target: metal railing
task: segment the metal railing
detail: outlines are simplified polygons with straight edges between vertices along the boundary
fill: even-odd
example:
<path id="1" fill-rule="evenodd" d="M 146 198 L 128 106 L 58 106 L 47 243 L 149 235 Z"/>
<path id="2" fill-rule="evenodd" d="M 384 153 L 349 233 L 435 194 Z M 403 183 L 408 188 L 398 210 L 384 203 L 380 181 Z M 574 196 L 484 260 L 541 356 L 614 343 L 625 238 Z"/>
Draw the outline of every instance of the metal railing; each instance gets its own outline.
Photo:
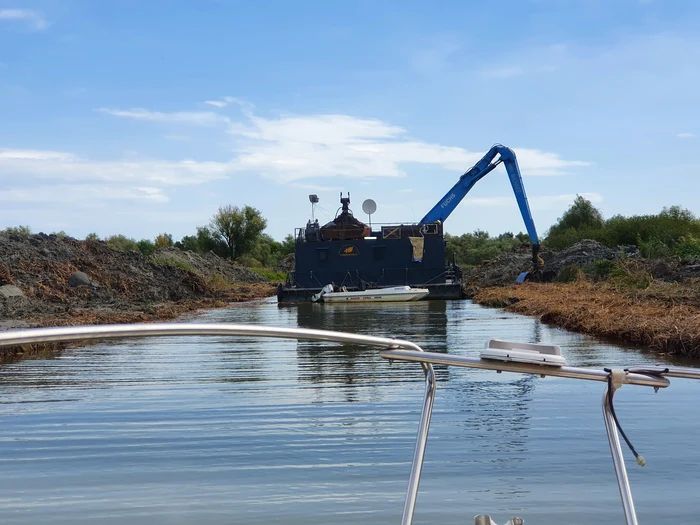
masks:
<path id="1" fill-rule="evenodd" d="M 415 343 L 398 339 L 312 329 L 270 327 L 261 325 L 173 323 L 145 324 L 103 325 L 12 330 L 0 332 L 0 347 L 59 342 L 174 336 L 244 336 L 310 340 L 349 343 L 381 348 L 380 356 L 390 361 L 394 360 L 420 363 L 425 375 L 425 392 L 402 517 L 401 525 L 412 525 L 437 386 L 433 368 L 434 364 L 508 372 L 607 382 L 603 397 L 603 415 L 627 525 L 637 525 L 637 520 L 611 401 L 616 390 L 624 384 L 652 387 L 656 390 L 670 386 L 669 377 L 700 379 L 700 369 L 656 366 L 642 366 L 613 371 L 563 366 L 553 366 L 497 361 L 465 356 L 425 352 Z"/>

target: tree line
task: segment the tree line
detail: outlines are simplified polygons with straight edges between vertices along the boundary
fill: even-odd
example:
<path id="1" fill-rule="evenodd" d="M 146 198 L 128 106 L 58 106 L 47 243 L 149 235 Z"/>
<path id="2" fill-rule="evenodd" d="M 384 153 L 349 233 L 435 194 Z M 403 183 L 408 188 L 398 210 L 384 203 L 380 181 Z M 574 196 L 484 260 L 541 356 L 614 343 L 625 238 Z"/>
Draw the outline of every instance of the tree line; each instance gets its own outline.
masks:
<path id="1" fill-rule="evenodd" d="M 690 211 L 679 206 L 664 207 L 658 214 L 624 216 L 617 214 L 607 219 L 590 201 L 578 195 L 567 210 L 547 232 L 541 243 L 544 247 L 556 250 L 565 249 L 584 239 L 591 239 L 612 248 L 620 246 L 636 246 L 642 256 L 649 258 L 675 257 L 687 261 L 700 260 L 700 220 Z M 508 232 L 492 238 L 487 232 L 477 231 L 458 236 L 445 235 L 448 251 L 460 266 L 474 266 L 496 257 L 504 252 L 520 249 L 530 244 L 529 236 L 521 232 L 516 235 Z"/>
<path id="2" fill-rule="evenodd" d="M 573 203 L 548 231 L 541 243 L 544 247 L 557 250 L 567 248 L 584 239 L 591 239 L 613 248 L 623 245 L 635 245 L 643 256 L 650 258 L 677 257 L 683 260 L 700 260 L 700 220 L 692 212 L 679 206 L 664 207 L 658 214 L 623 216 L 618 214 L 606 219 L 590 201 L 578 195 Z M 239 207 L 229 205 L 220 207 L 207 225 L 197 227 L 195 232 L 175 241 L 170 233 L 161 233 L 153 239 L 138 240 L 119 234 L 102 239 L 95 233 L 88 234 L 86 241 L 103 240 L 115 249 L 137 251 L 149 256 L 159 249 L 170 247 L 202 254 L 211 252 L 250 267 L 275 267 L 289 254 L 294 252 L 295 241 L 291 233 L 280 243 L 264 232 L 267 222 L 259 210 L 250 206 Z M 461 266 L 474 266 L 508 251 L 523 249 L 530 244 L 528 234 L 507 232 L 493 237 L 486 231 L 478 230 L 458 236 L 445 234 L 448 254 Z M 24 235 L 31 233 L 28 226 L 6 228 L 6 232 Z M 60 237 L 66 236 L 65 231 L 54 233 Z"/>

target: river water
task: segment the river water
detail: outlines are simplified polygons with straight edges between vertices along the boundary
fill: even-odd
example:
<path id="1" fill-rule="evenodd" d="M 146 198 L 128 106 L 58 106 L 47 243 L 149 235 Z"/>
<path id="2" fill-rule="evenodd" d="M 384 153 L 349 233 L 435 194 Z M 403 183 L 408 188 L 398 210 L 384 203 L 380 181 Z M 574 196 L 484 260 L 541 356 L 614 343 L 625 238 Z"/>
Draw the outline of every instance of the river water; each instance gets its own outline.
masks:
<path id="1" fill-rule="evenodd" d="M 130 340 L 69 349 L 58 359 L 26 361 L 0 367 L 0 524 L 54 524 L 286 524 L 399 523 L 423 394 L 423 375 L 418 364 L 388 363 L 372 349 L 328 343 L 212 337 Z M 501 524 L 514 515 L 524 516 L 527 525 L 620 524 L 624 521 L 600 408 L 603 383 L 436 367 L 439 385 L 415 521 L 419 524 L 469 524 L 477 513 L 489 513 Z M 541 325 L 537 319 L 512 315 L 463 301 L 370 305 L 306 305 L 283 307 L 270 300 L 205 313 L 197 322 L 229 322 L 330 329 L 406 338 L 428 350 L 476 356 L 489 337 L 560 344 L 569 365 L 601 367 L 659 362 L 660 356 Z M 696 405 L 700 397 L 700 383 L 673 379 L 671 387 L 656 394 L 649 388 L 626 386 L 616 396 L 616 410 L 623 427 L 648 464 L 642 469 L 625 448 L 640 523 L 695 523 L 700 509 L 700 418 Z"/>

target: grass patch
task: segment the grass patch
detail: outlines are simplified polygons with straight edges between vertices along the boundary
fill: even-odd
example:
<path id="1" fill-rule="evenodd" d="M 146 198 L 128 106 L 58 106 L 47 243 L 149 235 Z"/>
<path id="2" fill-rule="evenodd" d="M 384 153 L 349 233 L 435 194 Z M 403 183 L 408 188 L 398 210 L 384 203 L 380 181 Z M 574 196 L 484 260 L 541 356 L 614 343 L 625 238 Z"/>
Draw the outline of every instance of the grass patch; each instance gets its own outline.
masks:
<path id="1" fill-rule="evenodd" d="M 163 257 L 154 257 L 150 259 L 154 264 L 159 265 L 163 265 L 178 268 L 194 274 L 197 274 L 196 270 L 188 263 L 180 260 Z"/>
<path id="2" fill-rule="evenodd" d="M 284 283 L 286 279 L 287 272 L 275 268 L 265 267 L 250 267 L 249 270 L 258 275 L 267 279 L 272 282 Z"/>
<path id="3" fill-rule="evenodd" d="M 220 292 L 228 290 L 231 288 L 231 285 L 227 282 L 225 278 L 219 274 L 212 274 L 206 281 L 207 286 L 211 289 L 216 292 Z"/>

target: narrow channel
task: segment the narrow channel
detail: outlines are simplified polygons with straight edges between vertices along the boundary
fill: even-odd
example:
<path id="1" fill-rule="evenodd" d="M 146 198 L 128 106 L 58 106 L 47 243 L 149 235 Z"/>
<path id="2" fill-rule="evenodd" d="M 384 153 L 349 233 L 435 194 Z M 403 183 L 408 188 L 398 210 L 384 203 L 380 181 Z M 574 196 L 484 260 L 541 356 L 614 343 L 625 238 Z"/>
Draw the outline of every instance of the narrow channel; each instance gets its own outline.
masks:
<path id="1" fill-rule="evenodd" d="M 399 524 L 423 391 L 422 373 L 418 365 L 385 362 L 375 350 L 329 343 L 208 337 L 131 340 L 68 349 L 59 358 L 19 362 L 0 367 L 0 524 L 77 524 L 320 525 L 348 523 Z M 600 408 L 603 384 L 579 381 L 437 367 L 439 387 L 416 513 L 416 524 L 470 524 L 475 514 L 488 513 L 500 524 L 514 515 L 524 516 L 527 525 L 620 524 L 624 521 Z M 569 365 L 597 367 L 669 362 L 665 357 L 548 327 L 537 320 L 458 301 L 366 305 L 344 304 L 280 306 L 273 300 L 242 304 L 203 314 L 196 322 L 237 322 L 328 329 L 406 338 L 428 350 L 476 356 L 490 337 L 560 345 Z M 627 453 L 627 465 L 640 523 L 692 523 L 697 520 L 700 479 L 700 422 L 696 410 L 700 383 L 673 379 L 670 388 L 655 394 L 652 389 L 627 386 L 616 395 L 616 409 L 623 427 L 648 464 L 641 469 Z"/>

